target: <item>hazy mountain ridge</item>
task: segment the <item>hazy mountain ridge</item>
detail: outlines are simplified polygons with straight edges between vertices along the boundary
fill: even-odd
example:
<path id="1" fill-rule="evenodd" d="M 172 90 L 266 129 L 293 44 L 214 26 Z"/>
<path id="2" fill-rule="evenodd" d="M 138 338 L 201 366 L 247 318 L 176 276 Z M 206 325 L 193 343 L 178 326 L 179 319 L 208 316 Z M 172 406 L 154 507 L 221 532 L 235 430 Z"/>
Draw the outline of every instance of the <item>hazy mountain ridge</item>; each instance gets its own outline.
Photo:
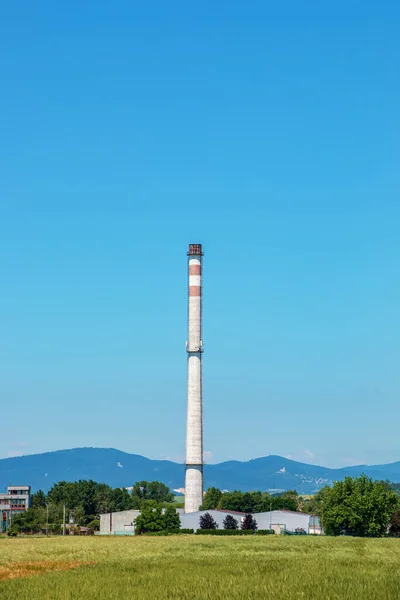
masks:
<path id="1" fill-rule="evenodd" d="M 181 488 L 184 484 L 184 465 L 170 461 L 149 459 L 139 455 L 131 454 L 110 448 L 77 448 L 4 459 L 0 459 L 0 492 L 6 489 L 7 485 L 30 484 L 34 492 L 42 488 L 45 492 L 55 483 L 62 480 L 71 481 L 82 479 L 91 479 L 117 487 L 130 486 L 137 480 L 160 480 L 172 489 Z M 363 465 L 334 469 L 302 463 L 273 455 L 244 462 L 231 461 L 205 466 L 205 487 L 215 486 L 221 489 L 249 491 L 256 489 L 264 491 L 271 490 L 297 489 L 299 493 L 308 494 L 333 481 L 342 479 L 347 475 L 354 476 L 364 473 L 376 479 L 387 479 L 394 482 L 400 482 L 400 462 L 374 466 Z"/>

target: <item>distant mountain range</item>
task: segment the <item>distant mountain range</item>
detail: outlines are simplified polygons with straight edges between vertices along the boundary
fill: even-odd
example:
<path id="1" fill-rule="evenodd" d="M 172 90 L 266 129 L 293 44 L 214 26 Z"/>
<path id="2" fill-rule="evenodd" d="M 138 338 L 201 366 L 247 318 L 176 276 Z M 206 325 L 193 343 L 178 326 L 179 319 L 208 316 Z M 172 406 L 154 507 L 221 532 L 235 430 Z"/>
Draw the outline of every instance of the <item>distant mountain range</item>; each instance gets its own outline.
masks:
<path id="1" fill-rule="evenodd" d="M 182 488 L 184 484 L 184 465 L 169 461 L 152 460 L 139 455 L 130 454 L 114 449 L 92 448 L 78 448 L 5 459 L 0 459 L 0 492 L 10 485 L 31 485 L 34 492 L 40 489 L 48 491 L 53 484 L 61 480 L 74 481 L 81 479 L 91 479 L 108 484 L 113 487 L 128 487 L 138 480 L 158 480 L 166 484 L 172 489 Z M 347 476 L 356 476 L 364 473 L 375 479 L 386 479 L 392 482 L 400 482 L 400 462 L 373 466 L 362 465 L 337 469 L 333 469 L 296 462 L 279 456 L 273 455 L 244 462 L 230 461 L 214 465 L 205 465 L 205 488 L 214 486 L 224 490 L 243 490 L 281 491 L 294 488 L 301 494 L 309 494 L 336 480 L 340 480 Z"/>

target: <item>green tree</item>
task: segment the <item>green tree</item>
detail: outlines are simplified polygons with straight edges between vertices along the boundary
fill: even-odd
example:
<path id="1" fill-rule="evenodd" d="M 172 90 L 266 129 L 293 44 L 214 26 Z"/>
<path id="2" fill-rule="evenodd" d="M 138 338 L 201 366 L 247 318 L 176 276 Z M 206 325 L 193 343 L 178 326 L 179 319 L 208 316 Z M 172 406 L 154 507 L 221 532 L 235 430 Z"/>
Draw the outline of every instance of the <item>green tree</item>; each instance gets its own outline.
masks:
<path id="1" fill-rule="evenodd" d="M 17 526 L 20 532 L 25 533 L 38 533 L 44 530 L 46 523 L 46 508 L 30 508 L 26 511 L 15 515 L 13 515 L 13 524 Z"/>
<path id="2" fill-rule="evenodd" d="M 113 490 L 109 485 L 102 483 L 99 484 L 97 484 L 95 495 L 95 501 L 96 507 L 94 515 L 97 515 L 109 512 L 111 507 L 112 501 L 111 503 Z"/>
<path id="3" fill-rule="evenodd" d="M 270 494 L 266 492 L 262 493 L 258 492 L 253 492 L 254 496 L 254 503 L 253 510 L 250 512 L 256 513 L 268 511 L 270 510 L 271 498 Z"/>
<path id="4" fill-rule="evenodd" d="M 275 505 L 275 510 L 281 509 L 284 510 L 297 511 L 299 508 L 299 497 L 297 491 L 293 490 L 289 490 L 282 493 L 278 496 L 276 498 L 277 501 Z"/>
<path id="5" fill-rule="evenodd" d="M 7 532 L 7 535 L 11 537 L 16 537 L 20 531 L 20 530 L 17 524 L 13 523 L 9 528 Z"/>
<path id="6" fill-rule="evenodd" d="M 132 500 L 132 507 L 136 509 L 140 509 L 141 505 L 144 500 L 152 500 L 158 503 L 168 503 L 173 501 L 174 497 L 166 485 L 158 481 L 146 482 L 148 481 L 142 481 L 134 483 L 131 496 Z"/>
<path id="7" fill-rule="evenodd" d="M 79 503 L 83 509 L 86 521 L 92 518 L 96 515 L 97 509 L 97 501 L 96 494 L 99 483 L 89 480 L 87 481 L 79 481 L 77 488 L 77 494 L 79 498 Z"/>
<path id="8" fill-rule="evenodd" d="M 392 514 L 389 527 L 389 535 L 393 537 L 400 537 L 400 509 L 398 509 Z"/>
<path id="9" fill-rule="evenodd" d="M 210 513 L 206 512 L 203 516 L 202 514 L 199 519 L 199 523 L 200 529 L 206 529 L 204 530 L 214 529 L 218 529 L 218 525 L 216 521 L 215 521 Z"/>
<path id="10" fill-rule="evenodd" d="M 117 491 L 105 484 L 100 484 L 92 480 L 80 480 L 76 482 L 68 482 L 62 481 L 57 483 L 49 490 L 48 497 L 49 503 L 53 506 L 63 506 L 65 503 L 67 510 L 75 510 L 79 507 L 83 508 L 84 514 L 82 521 L 83 525 L 92 520 L 101 513 L 107 512 L 111 510 L 123 510 L 127 508 L 131 508 L 131 498 L 129 492 L 125 491 Z"/>
<path id="11" fill-rule="evenodd" d="M 99 531 L 100 527 L 100 520 L 96 519 L 91 521 L 87 524 L 87 527 L 93 531 Z"/>
<path id="12" fill-rule="evenodd" d="M 134 523 L 135 529 L 135 534 L 142 534 L 148 532 L 156 532 L 163 531 L 165 523 L 162 512 L 162 507 L 159 505 L 155 506 L 147 505 L 143 505 L 140 515 L 136 518 Z"/>
<path id="13" fill-rule="evenodd" d="M 78 503 L 80 499 L 77 490 L 77 483 L 68 482 L 64 481 L 60 481 L 52 486 L 47 495 L 48 501 L 49 502 L 54 505 L 61 504 L 66 504 L 67 508 L 73 509 Z"/>
<path id="14" fill-rule="evenodd" d="M 320 516 L 321 514 L 325 495 L 329 489 L 329 486 L 325 486 L 319 490 L 315 495 L 308 499 L 304 499 L 302 505 L 301 510 L 306 513 L 313 514 Z"/>
<path id="15" fill-rule="evenodd" d="M 200 506 L 200 510 L 209 510 L 216 509 L 222 497 L 222 491 L 214 487 L 210 487 L 206 492 L 204 496 L 202 505 Z"/>
<path id="16" fill-rule="evenodd" d="M 238 522 L 233 516 L 228 514 L 224 519 L 223 522 L 223 528 L 226 530 L 238 530 L 239 527 Z"/>
<path id="17" fill-rule="evenodd" d="M 250 513 L 254 512 L 255 507 L 261 500 L 261 492 L 245 492 L 242 496 L 242 500 L 241 505 L 240 512 Z"/>
<path id="18" fill-rule="evenodd" d="M 181 526 L 180 516 L 173 505 L 170 505 L 164 508 L 162 512 L 163 516 L 163 530 L 172 532 L 179 530 Z"/>
<path id="19" fill-rule="evenodd" d="M 265 510 L 269 510 L 269 503 L 270 495 L 263 495 L 260 491 L 244 492 L 236 490 L 235 491 L 223 493 L 218 504 L 218 509 L 236 511 L 248 513 L 261 512 Z"/>
<path id="20" fill-rule="evenodd" d="M 79 505 L 74 508 L 72 512 L 75 526 L 76 525 L 83 526 L 86 524 L 86 517 L 84 508 L 80 505 Z"/>
<path id="21" fill-rule="evenodd" d="M 164 502 L 165 503 L 173 502 L 175 496 L 171 492 L 168 486 L 158 481 L 154 481 L 149 483 L 148 490 L 149 488 L 149 499 L 154 500 L 160 503 Z"/>
<path id="22" fill-rule="evenodd" d="M 32 507 L 35 508 L 43 508 L 46 506 L 47 498 L 45 494 L 42 490 L 38 490 L 38 492 L 34 493 L 32 496 Z"/>
<path id="23" fill-rule="evenodd" d="M 236 490 L 232 492 L 227 492 L 223 493 L 219 503 L 218 508 L 222 510 L 227 510 L 243 512 L 242 510 L 243 502 L 243 492 Z"/>
<path id="24" fill-rule="evenodd" d="M 254 517 L 250 514 L 246 514 L 242 521 L 241 528 L 243 530 L 251 530 L 256 531 L 257 529 L 257 523 Z"/>
<path id="25" fill-rule="evenodd" d="M 162 505 L 150 500 L 143 503 L 140 515 L 135 520 L 135 533 L 140 534 L 148 532 L 159 532 L 166 531 L 173 532 L 179 530 L 181 525 L 180 518 L 178 513 L 173 505 L 168 505 L 167 507 L 163 507 Z"/>
<path id="26" fill-rule="evenodd" d="M 356 478 L 347 477 L 342 481 L 338 481 L 325 491 L 320 514 L 321 523 L 327 535 L 337 535 L 344 532 L 350 535 L 376 537 L 386 533 L 392 515 L 398 506 L 398 498 L 387 482 L 373 480 L 365 475 Z"/>
<path id="27" fill-rule="evenodd" d="M 111 496 L 111 507 L 110 507 L 113 512 L 117 512 L 131 509 L 133 504 L 131 496 L 126 488 L 117 488 L 112 491 Z"/>
<path id="28" fill-rule="evenodd" d="M 245 512 L 260 512 L 272 510 L 283 510 L 300 511 L 300 505 L 298 493 L 294 490 L 290 490 L 280 493 L 271 495 L 265 492 L 262 496 L 262 509 L 260 510 L 258 506 L 255 510 Z"/>

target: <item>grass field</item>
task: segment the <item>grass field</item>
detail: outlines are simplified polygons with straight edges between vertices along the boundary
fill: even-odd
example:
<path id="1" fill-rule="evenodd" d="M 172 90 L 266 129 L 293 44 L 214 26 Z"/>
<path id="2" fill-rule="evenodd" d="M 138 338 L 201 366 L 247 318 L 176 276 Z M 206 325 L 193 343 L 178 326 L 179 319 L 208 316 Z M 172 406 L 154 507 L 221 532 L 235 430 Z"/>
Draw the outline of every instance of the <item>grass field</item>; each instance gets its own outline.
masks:
<path id="1" fill-rule="evenodd" d="M 306 536 L 292 537 L 277 536 L 228 538 L 191 536 L 111 538 L 100 537 L 32 538 L 0 539 L 0 600 L 119 599 L 156 600 L 160 599 L 195 600 L 205 599 L 342 600 L 400 599 L 400 540 L 388 539 L 319 538 Z"/>

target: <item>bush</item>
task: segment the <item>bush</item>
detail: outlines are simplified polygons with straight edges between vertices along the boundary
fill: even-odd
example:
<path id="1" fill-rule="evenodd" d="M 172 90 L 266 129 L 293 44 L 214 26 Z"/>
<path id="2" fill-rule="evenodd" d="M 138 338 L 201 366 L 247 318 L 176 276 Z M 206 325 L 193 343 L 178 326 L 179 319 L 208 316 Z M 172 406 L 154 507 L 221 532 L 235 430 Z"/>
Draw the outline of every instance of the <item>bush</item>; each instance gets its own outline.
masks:
<path id="1" fill-rule="evenodd" d="M 174 533 L 179 532 L 180 524 L 181 524 L 179 515 L 173 505 L 171 505 L 164 508 L 160 505 L 147 504 L 142 507 L 141 512 L 134 521 L 136 535 L 152 532 L 169 532 Z"/>
<path id="2" fill-rule="evenodd" d="M 218 536 L 247 535 L 254 535 L 254 531 L 252 530 L 230 530 L 208 529 L 210 530 L 204 529 L 198 529 L 196 532 L 197 535 L 214 535 Z"/>
<path id="3" fill-rule="evenodd" d="M 200 529 L 205 530 L 211 530 L 218 529 L 218 524 L 208 512 L 203 515 L 200 516 L 199 521 Z"/>
<path id="4" fill-rule="evenodd" d="M 180 534 L 194 534 L 194 529 L 186 528 L 181 528 L 179 531 Z"/>
<path id="5" fill-rule="evenodd" d="M 143 533 L 142 535 L 151 536 L 166 536 L 173 535 L 190 534 L 194 534 L 194 530 L 193 529 L 185 528 L 181 529 L 179 529 L 168 531 L 167 530 L 161 531 L 155 531 L 151 532 L 151 531 Z"/>
<path id="6" fill-rule="evenodd" d="M 259 530 L 257 531 L 257 535 L 270 535 L 275 534 L 275 531 L 272 529 L 267 529 L 263 530 Z"/>
<path id="7" fill-rule="evenodd" d="M 389 535 L 393 537 L 400 537 L 400 510 L 397 510 L 392 514 L 389 529 Z"/>
<path id="8" fill-rule="evenodd" d="M 247 530 L 256 531 L 257 529 L 257 523 L 254 517 L 250 514 L 246 514 L 242 522 L 241 527 L 242 530 Z"/>
<path id="9" fill-rule="evenodd" d="M 19 529 L 17 525 L 14 524 L 10 526 L 7 532 L 7 535 L 11 537 L 15 537 L 18 535 L 19 531 Z"/>
<path id="10" fill-rule="evenodd" d="M 239 528 L 238 522 L 232 515 L 228 514 L 225 518 L 223 522 L 223 526 L 224 530 L 238 530 Z"/>
<path id="11" fill-rule="evenodd" d="M 99 531 L 100 529 L 100 520 L 96 519 L 91 521 L 87 524 L 87 526 L 88 528 L 94 531 Z"/>
<path id="12" fill-rule="evenodd" d="M 174 505 L 170 505 L 163 509 L 163 529 L 167 531 L 174 532 L 179 531 L 181 524 L 180 517 Z"/>

